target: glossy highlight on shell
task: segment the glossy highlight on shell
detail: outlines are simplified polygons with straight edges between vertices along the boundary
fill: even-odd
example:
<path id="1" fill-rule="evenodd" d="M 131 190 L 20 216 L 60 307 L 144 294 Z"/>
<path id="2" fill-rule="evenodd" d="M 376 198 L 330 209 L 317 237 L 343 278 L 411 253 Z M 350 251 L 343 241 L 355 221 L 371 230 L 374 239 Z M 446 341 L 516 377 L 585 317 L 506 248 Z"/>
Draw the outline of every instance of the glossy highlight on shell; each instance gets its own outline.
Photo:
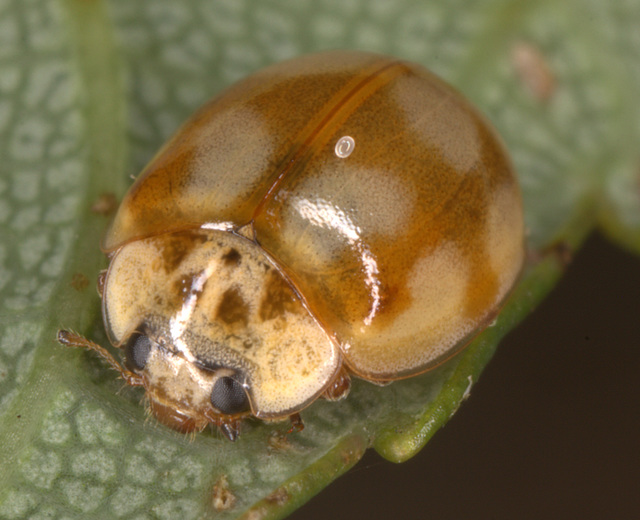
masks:
<path id="1" fill-rule="evenodd" d="M 454 355 L 494 319 L 520 274 L 524 256 L 523 222 L 520 193 L 508 155 L 490 125 L 460 94 L 421 66 L 377 54 L 344 51 L 305 56 L 263 69 L 223 92 L 195 113 L 147 166 L 123 200 L 102 245 L 111 260 L 102 288 L 104 321 L 111 343 L 125 350 L 124 378 L 145 388 L 152 412 L 164 423 L 183 431 L 199 430 L 211 422 L 234 439 L 241 419 L 250 415 L 266 420 L 292 419 L 300 426 L 298 413 L 320 396 L 334 400 L 346 396 L 350 374 L 374 382 L 386 382 L 422 373 Z M 78 336 L 61 338 L 64 343 L 93 349 L 113 365 L 118 363 L 104 349 Z"/>

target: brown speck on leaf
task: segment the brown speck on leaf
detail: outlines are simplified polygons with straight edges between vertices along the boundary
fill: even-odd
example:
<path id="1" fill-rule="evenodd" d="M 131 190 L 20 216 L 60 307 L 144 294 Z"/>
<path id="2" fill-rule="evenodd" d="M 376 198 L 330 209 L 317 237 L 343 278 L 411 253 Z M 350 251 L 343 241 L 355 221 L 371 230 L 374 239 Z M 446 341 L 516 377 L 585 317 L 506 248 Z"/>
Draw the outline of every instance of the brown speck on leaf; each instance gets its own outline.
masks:
<path id="1" fill-rule="evenodd" d="M 212 505 L 216 511 L 226 511 L 230 509 L 235 505 L 236 499 L 235 495 L 231 492 L 226 475 L 222 475 L 216 482 L 213 487 L 212 494 Z"/>
<path id="2" fill-rule="evenodd" d="M 570 246 L 567 242 L 562 241 L 553 245 L 550 251 L 551 254 L 555 254 L 566 268 L 571 262 L 573 258 L 573 253 Z"/>
<path id="3" fill-rule="evenodd" d="M 350 449 L 346 449 L 340 452 L 340 456 L 342 461 L 345 466 L 351 465 L 361 458 L 362 454 L 356 450 Z M 402 432 L 397 432 L 400 433 Z"/>
<path id="4" fill-rule="evenodd" d="M 91 211 L 98 214 L 102 215 L 107 216 L 113 213 L 117 206 L 117 200 L 114 193 L 108 192 L 100 195 L 91 207 Z"/>
<path id="5" fill-rule="evenodd" d="M 268 447 L 277 452 L 282 452 L 291 450 L 293 446 L 290 441 L 288 435 L 280 431 L 274 431 L 268 440 Z"/>
<path id="6" fill-rule="evenodd" d="M 535 264 L 543 260 L 547 257 L 551 256 L 555 257 L 562 267 L 566 268 L 571 262 L 573 258 L 573 253 L 570 244 L 564 241 L 557 241 L 541 250 L 529 250 L 527 253 L 527 263 L 531 265 Z"/>
<path id="7" fill-rule="evenodd" d="M 546 58 L 538 48 L 532 44 L 520 41 L 514 44 L 511 54 L 511 60 L 517 74 L 521 82 L 533 97 L 539 101 L 544 102 L 548 101 L 552 96 L 556 89 L 556 81 L 553 73 Z"/>
<path id="8" fill-rule="evenodd" d="M 82 291 L 87 288 L 89 284 L 89 279 L 83 274 L 78 272 L 73 275 L 71 282 L 71 286 L 78 291 Z"/>
<path id="9" fill-rule="evenodd" d="M 284 505 L 289 501 L 290 497 L 288 492 L 285 488 L 281 487 L 274 491 L 274 492 L 267 496 L 265 500 L 270 503 L 280 506 Z"/>

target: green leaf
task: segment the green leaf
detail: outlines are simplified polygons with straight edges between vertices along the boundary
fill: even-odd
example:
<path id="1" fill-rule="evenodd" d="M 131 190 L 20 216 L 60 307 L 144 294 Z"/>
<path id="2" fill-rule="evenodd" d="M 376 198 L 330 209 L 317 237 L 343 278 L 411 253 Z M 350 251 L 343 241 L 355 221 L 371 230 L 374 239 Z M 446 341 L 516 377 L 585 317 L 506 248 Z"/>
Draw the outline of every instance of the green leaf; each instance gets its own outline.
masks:
<path id="1" fill-rule="evenodd" d="M 501 337 L 535 307 L 562 274 L 565 253 L 576 249 L 593 226 L 600 226 L 612 239 L 640 253 L 640 116 L 639 3 L 574 0 L 564 2 L 376 0 L 181 0 L 0 0 L 0 439 L 0 518 L 282 518 L 356 463 L 369 446 L 392 462 L 412 457 L 454 413 L 492 355 Z M 91 208 L 108 192 L 121 196 L 134 176 L 194 109 L 222 88 L 262 66 L 297 54 L 329 48 L 357 48 L 383 52 L 423 63 L 459 88 L 489 116 L 505 139 L 521 179 L 531 258 L 526 274 L 497 321 L 455 360 L 427 374 L 381 388 L 357 380 L 348 399 L 339 403 L 317 402 L 303 413 L 305 431 L 285 436 L 286 426 L 248 422 L 235 445 L 212 431 L 188 438 L 147 419 L 140 390 L 126 388 L 95 356 L 55 344 L 56 329 L 69 326 L 107 345 L 101 329 L 99 299 L 92 286 L 105 261 L 97 246 L 107 218 Z"/>

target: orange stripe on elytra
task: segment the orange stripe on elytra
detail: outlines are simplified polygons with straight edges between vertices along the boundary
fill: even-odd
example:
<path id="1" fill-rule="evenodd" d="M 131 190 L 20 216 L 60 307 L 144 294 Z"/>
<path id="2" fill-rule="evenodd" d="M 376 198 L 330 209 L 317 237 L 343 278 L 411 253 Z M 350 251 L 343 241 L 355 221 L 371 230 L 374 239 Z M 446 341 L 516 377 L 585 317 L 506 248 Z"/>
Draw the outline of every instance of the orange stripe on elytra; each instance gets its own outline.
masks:
<path id="1" fill-rule="evenodd" d="M 395 61 L 383 65 L 377 63 L 366 69 L 351 80 L 325 104 L 325 108 L 304 127 L 297 140 L 301 144 L 293 147 L 289 153 L 281 163 L 280 171 L 254 210 L 251 221 L 255 220 L 275 194 L 287 175 L 291 173 L 297 164 L 323 147 L 336 130 L 364 101 L 389 82 L 409 70 L 403 62 Z"/>

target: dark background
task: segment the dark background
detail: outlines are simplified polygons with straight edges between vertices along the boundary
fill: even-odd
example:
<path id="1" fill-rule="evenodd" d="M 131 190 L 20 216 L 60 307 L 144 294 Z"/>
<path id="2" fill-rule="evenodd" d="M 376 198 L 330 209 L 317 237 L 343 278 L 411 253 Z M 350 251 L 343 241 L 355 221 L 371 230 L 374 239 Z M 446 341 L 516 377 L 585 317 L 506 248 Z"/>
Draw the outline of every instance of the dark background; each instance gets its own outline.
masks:
<path id="1" fill-rule="evenodd" d="M 291 516 L 296 520 L 333 519 L 493 519 L 550 519 L 640 519 L 640 259 L 595 236 L 589 239 L 569 267 L 563 279 L 541 306 L 504 340 L 467 400 L 451 421 L 412 460 L 398 465 L 387 462 L 370 449 L 360 463 Z"/>

